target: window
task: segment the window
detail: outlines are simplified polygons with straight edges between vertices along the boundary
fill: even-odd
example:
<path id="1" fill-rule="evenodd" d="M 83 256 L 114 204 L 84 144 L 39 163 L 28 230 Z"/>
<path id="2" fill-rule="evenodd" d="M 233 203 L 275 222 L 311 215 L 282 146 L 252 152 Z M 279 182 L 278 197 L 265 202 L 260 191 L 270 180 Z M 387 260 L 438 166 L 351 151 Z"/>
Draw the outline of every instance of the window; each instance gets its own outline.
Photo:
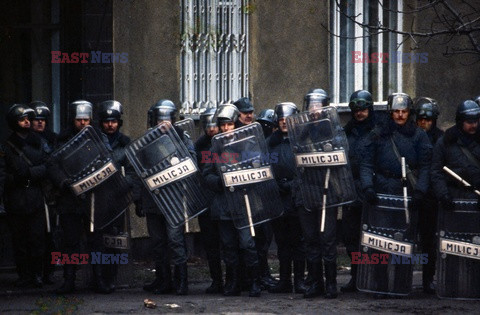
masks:
<path id="1" fill-rule="evenodd" d="M 248 0 L 232 0 L 228 1 L 212 0 L 181 0 L 181 92 L 180 99 L 182 106 L 180 112 L 183 116 L 198 119 L 200 114 L 208 107 L 214 107 L 224 102 L 234 101 L 243 96 L 248 96 Z"/>
<path id="2" fill-rule="evenodd" d="M 400 35 L 385 33 L 363 38 L 360 36 L 367 36 L 367 32 L 350 20 L 339 11 L 336 0 L 331 0 L 332 16 L 330 28 L 332 32 L 330 57 L 331 99 L 332 103 L 338 106 L 340 110 L 347 109 L 350 94 L 359 89 L 365 89 L 371 92 L 375 102 L 384 103 L 388 95 L 402 90 L 402 73 L 401 63 L 391 62 L 389 57 L 387 62 L 382 62 L 382 54 L 387 53 L 391 56 L 402 50 L 400 44 L 402 40 Z M 381 23 L 386 26 L 401 30 L 403 22 L 402 14 L 397 12 L 402 10 L 404 0 L 371 0 L 367 1 L 351 0 L 338 0 L 342 9 L 350 16 L 358 16 L 357 20 L 371 24 Z M 372 53 L 378 53 L 378 62 L 367 63 L 366 57 L 372 57 Z"/>

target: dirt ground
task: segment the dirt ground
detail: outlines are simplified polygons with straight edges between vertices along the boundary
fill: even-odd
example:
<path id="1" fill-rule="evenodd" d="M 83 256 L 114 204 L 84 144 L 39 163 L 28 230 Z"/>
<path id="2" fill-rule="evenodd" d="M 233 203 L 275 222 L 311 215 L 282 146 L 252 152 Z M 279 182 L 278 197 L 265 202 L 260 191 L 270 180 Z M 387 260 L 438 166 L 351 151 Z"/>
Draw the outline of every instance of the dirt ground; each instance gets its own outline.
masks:
<path id="1" fill-rule="evenodd" d="M 336 300 L 327 300 L 323 298 L 305 299 L 299 294 L 271 294 L 263 292 L 261 298 L 249 298 L 247 292 L 243 292 L 241 297 L 226 297 L 219 295 L 207 295 L 203 293 L 208 284 L 208 272 L 204 261 L 199 260 L 189 264 L 189 285 L 190 292 L 189 296 L 157 295 L 144 292 L 141 288 L 142 283 L 152 278 L 153 274 L 148 263 L 135 263 L 128 278 L 123 277 L 124 283 L 113 294 L 107 295 L 95 294 L 87 288 L 88 270 L 78 271 L 76 285 L 78 290 L 75 294 L 66 296 L 57 296 L 51 292 L 61 284 L 62 273 L 60 268 L 55 272 L 56 284 L 39 289 L 29 289 L 23 290 L 13 289 L 12 285 L 16 278 L 15 272 L 0 272 L 0 314 L 143 314 L 166 313 L 208 313 L 231 314 L 238 313 L 307 314 L 330 313 L 350 314 L 393 313 L 423 314 L 456 313 L 479 313 L 480 302 L 474 301 L 441 300 L 434 296 L 424 294 L 421 290 L 421 271 L 414 272 L 414 290 L 410 296 L 402 298 L 376 299 L 371 295 L 363 293 L 340 294 Z M 340 268 L 338 276 L 339 287 L 349 281 L 348 269 Z M 146 298 L 153 300 L 157 307 L 151 310 L 143 305 Z M 272 260 L 274 272 L 277 267 Z"/>

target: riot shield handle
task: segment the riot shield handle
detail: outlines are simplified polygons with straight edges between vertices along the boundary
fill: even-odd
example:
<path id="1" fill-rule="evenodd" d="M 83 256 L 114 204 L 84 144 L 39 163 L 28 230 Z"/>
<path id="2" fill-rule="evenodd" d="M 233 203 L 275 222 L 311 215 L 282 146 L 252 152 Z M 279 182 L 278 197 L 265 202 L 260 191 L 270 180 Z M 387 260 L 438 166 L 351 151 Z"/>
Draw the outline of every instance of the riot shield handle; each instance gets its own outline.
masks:
<path id="1" fill-rule="evenodd" d="M 324 192 L 323 197 L 322 208 L 322 212 L 321 223 L 320 232 L 324 232 L 325 225 L 326 211 L 327 195 L 329 182 L 330 176 L 330 168 L 327 168 L 325 179 Z"/>
<path id="2" fill-rule="evenodd" d="M 401 157 L 401 167 L 402 175 L 403 195 L 403 200 L 405 212 L 406 222 L 408 225 L 410 222 L 408 205 L 407 180 L 406 175 L 406 166 L 405 157 Z"/>
<path id="3" fill-rule="evenodd" d="M 251 209 L 249 200 L 248 195 L 245 190 L 244 194 L 244 198 L 246 206 L 247 215 L 250 229 L 250 232 L 252 237 L 255 237 L 255 231 L 252 218 Z"/>
<path id="4" fill-rule="evenodd" d="M 90 228 L 90 232 L 94 233 L 94 219 L 95 201 L 95 196 L 93 192 L 91 194 L 91 211 Z"/>
<path id="5" fill-rule="evenodd" d="M 44 197 L 44 206 L 46 218 L 46 221 L 47 233 L 50 233 L 51 231 L 50 222 L 49 213 L 49 209 L 45 199 Z"/>
<path id="6" fill-rule="evenodd" d="M 444 166 L 443 169 L 445 171 L 450 175 L 460 182 L 466 187 L 472 187 L 472 185 L 466 181 L 453 171 L 446 166 Z M 479 197 L 480 195 L 480 191 L 475 189 L 474 191 Z"/>

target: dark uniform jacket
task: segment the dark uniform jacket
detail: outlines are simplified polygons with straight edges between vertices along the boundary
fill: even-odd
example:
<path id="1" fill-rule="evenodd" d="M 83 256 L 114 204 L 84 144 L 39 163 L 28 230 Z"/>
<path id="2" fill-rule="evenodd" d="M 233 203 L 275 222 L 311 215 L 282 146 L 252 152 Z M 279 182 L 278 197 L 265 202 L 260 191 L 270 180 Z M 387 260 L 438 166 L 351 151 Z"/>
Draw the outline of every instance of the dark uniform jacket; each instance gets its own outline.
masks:
<path id="1" fill-rule="evenodd" d="M 290 142 L 288 137 L 284 137 L 281 131 L 277 130 L 266 140 L 271 159 L 274 175 L 279 187 L 280 194 L 284 208 L 284 214 L 289 215 L 296 214 L 296 207 L 303 204 L 301 193 L 299 186 L 299 182 L 297 178 L 296 171 L 295 157 L 290 146 Z M 274 158 L 278 158 L 277 163 L 273 160 Z"/>
<path id="2" fill-rule="evenodd" d="M 365 148 L 365 140 L 369 134 L 373 129 L 375 125 L 376 115 L 373 111 L 370 111 L 368 118 L 361 122 L 358 121 L 353 118 L 345 125 L 344 130 L 347 137 L 349 147 L 348 154 L 348 161 L 350 165 L 352 172 L 358 197 L 362 200 L 362 189 L 360 177 L 360 164 L 363 159 L 363 155 L 365 154 L 364 146 Z"/>
<path id="3" fill-rule="evenodd" d="M 392 119 L 388 119 L 384 124 L 378 124 L 369 134 L 365 141 L 365 153 L 360 165 L 360 175 L 363 191 L 369 188 L 373 188 L 378 193 L 398 195 L 402 195 L 403 188 L 401 180 L 402 171 L 400 161 L 394 151 L 391 139 L 393 139 L 401 157 L 405 157 L 406 163 L 415 174 L 417 178 L 416 187 L 412 187 L 407 180 L 410 193 L 417 191 L 423 194 L 427 193 L 429 182 L 429 174 L 432 151 L 432 147 L 426 133 L 411 120 L 402 126 L 397 125 Z"/>
<path id="4" fill-rule="evenodd" d="M 456 125 L 446 130 L 443 137 L 439 139 L 434 149 L 432 164 L 431 176 L 433 188 L 438 199 L 443 196 L 448 195 L 453 198 L 477 199 L 478 197 L 474 192 L 464 187 L 465 186 L 449 175 L 443 170 L 443 166 L 446 166 L 472 185 L 476 187 L 480 187 L 480 168 L 465 155 L 461 148 L 462 147 L 469 151 L 480 164 L 480 138 L 478 135 L 472 136 L 465 135 Z"/>
<path id="5" fill-rule="evenodd" d="M 5 172 L 6 176 L 4 192 L 5 204 L 6 212 L 14 214 L 26 214 L 44 209 L 44 198 L 42 188 L 42 183 L 46 176 L 46 168 L 45 164 L 48 153 L 44 151 L 42 140 L 38 135 L 30 131 L 25 139 L 22 138 L 15 133 L 12 133 L 4 146 L 5 154 Z"/>
<path id="6" fill-rule="evenodd" d="M 208 135 L 204 134 L 196 141 L 194 145 L 197 159 L 197 164 L 201 172 L 204 168 L 206 163 L 202 163 L 202 152 L 204 151 L 208 151 L 211 149 L 212 137 L 208 136 Z"/>

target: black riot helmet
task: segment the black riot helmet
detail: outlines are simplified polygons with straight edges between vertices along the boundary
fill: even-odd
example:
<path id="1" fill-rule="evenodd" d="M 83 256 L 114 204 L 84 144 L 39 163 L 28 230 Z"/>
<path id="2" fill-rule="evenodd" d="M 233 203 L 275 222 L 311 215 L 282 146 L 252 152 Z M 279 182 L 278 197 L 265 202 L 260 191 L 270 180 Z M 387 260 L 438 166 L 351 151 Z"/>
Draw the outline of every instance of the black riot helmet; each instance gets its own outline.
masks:
<path id="1" fill-rule="evenodd" d="M 480 107 L 480 95 L 478 96 L 477 96 L 473 99 Z"/>
<path id="2" fill-rule="evenodd" d="M 409 95 L 405 93 L 394 93 L 388 96 L 388 98 L 387 107 L 388 111 L 392 112 L 396 110 L 402 110 L 406 109 L 411 111 L 413 106 L 413 102 Z"/>
<path id="3" fill-rule="evenodd" d="M 47 121 L 51 113 L 49 108 L 48 107 L 45 102 L 39 101 L 32 101 L 29 105 L 32 110 L 33 110 L 35 114 L 35 118 L 33 119 L 39 119 Z"/>
<path id="4" fill-rule="evenodd" d="M 80 119 L 90 119 L 90 121 L 93 117 L 93 105 L 89 101 L 83 100 L 78 100 L 69 104 L 69 116 L 71 120 Z"/>
<path id="5" fill-rule="evenodd" d="M 203 129 L 203 130 L 207 130 L 205 129 L 213 127 L 217 126 L 215 121 L 213 119 L 217 108 L 209 107 L 200 115 L 200 122 Z"/>
<path id="6" fill-rule="evenodd" d="M 20 127 L 18 123 L 22 118 L 26 117 L 30 120 L 32 120 L 35 116 L 35 115 L 32 109 L 26 105 L 22 104 L 13 104 L 7 112 L 5 118 L 6 116 L 7 123 L 10 129 L 14 131 L 21 131 L 23 128 Z"/>
<path id="7" fill-rule="evenodd" d="M 273 109 L 263 109 L 259 114 L 255 120 L 263 125 L 264 124 L 270 125 L 273 127 L 275 124 L 275 113 Z"/>
<path id="8" fill-rule="evenodd" d="M 254 109 L 253 105 L 248 97 L 242 97 L 233 103 L 238 109 L 241 113 L 250 112 L 254 111 Z"/>
<path id="9" fill-rule="evenodd" d="M 419 97 L 419 98 L 415 100 L 414 107 L 415 108 L 416 120 L 423 119 L 437 120 L 439 113 L 438 105 L 436 100 L 428 97 Z"/>
<path id="10" fill-rule="evenodd" d="M 288 117 L 289 116 L 296 114 L 299 112 L 297 107 L 294 103 L 290 102 L 283 102 L 276 105 L 275 110 L 274 109 L 276 122 L 278 122 L 279 119 Z"/>
<path id="11" fill-rule="evenodd" d="M 115 120 L 117 120 L 120 127 L 123 123 L 121 116 L 123 113 L 123 107 L 121 103 L 117 101 L 113 100 L 108 100 L 100 103 L 98 107 L 99 109 L 99 116 L 100 122 Z"/>
<path id="12" fill-rule="evenodd" d="M 168 120 L 174 123 L 176 117 L 177 109 L 175 105 L 172 101 L 165 99 L 161 99 L 150 108 L 148 112 L 148 123 L 151 128 L 157 125 L 159 121 Z"/>
<path id="13" fill-rule="evenodd" d="M 366 90 L 358 90 L 351 94 L 349 103 L 349 107 L 352 113 L 363 110 L 367 109 L 372 110 L 373 108 L 373 100 L 372 96 L 370 92 Z"/>
<path id="14" fill-rule="evenodd" d="M 306 95 L 304 97 L 303 111 L 307 111 L 312 110 L 315 108 L 329 106 L 330 103 L 330 99 L 327 92 L 325 90 L 318 88 L 313 88 L 315 89 L 310 89 Z"/>
<path id="15" fill-rule="evenodd" d="M 218 126 L 223 123 L 232 122 L 236 122 L 238 118 L 239 114 L 239 110 L 238 109 L 235 105 L 231 104 L 222 104 L 218 106 L 213 119 L 214 119 Z"/>
<path id="16" fill-rule="evenodd" d="M 465 100 L 457 107 L 455 119 L 457 124 L 460 124 L 468 120 L 478 120 L 480 117 L 480 106 L 475 102 L 471 100 Z"/>
<path id="17" fill-rule="evenodd" d="M 273 109 L 263 109 L 257 117 L 256 121 L 261 125 L 265 138 L 269 137 L 273 132 L 273 128 L 276 126 L 276 122 L 275 113 Z"/>

